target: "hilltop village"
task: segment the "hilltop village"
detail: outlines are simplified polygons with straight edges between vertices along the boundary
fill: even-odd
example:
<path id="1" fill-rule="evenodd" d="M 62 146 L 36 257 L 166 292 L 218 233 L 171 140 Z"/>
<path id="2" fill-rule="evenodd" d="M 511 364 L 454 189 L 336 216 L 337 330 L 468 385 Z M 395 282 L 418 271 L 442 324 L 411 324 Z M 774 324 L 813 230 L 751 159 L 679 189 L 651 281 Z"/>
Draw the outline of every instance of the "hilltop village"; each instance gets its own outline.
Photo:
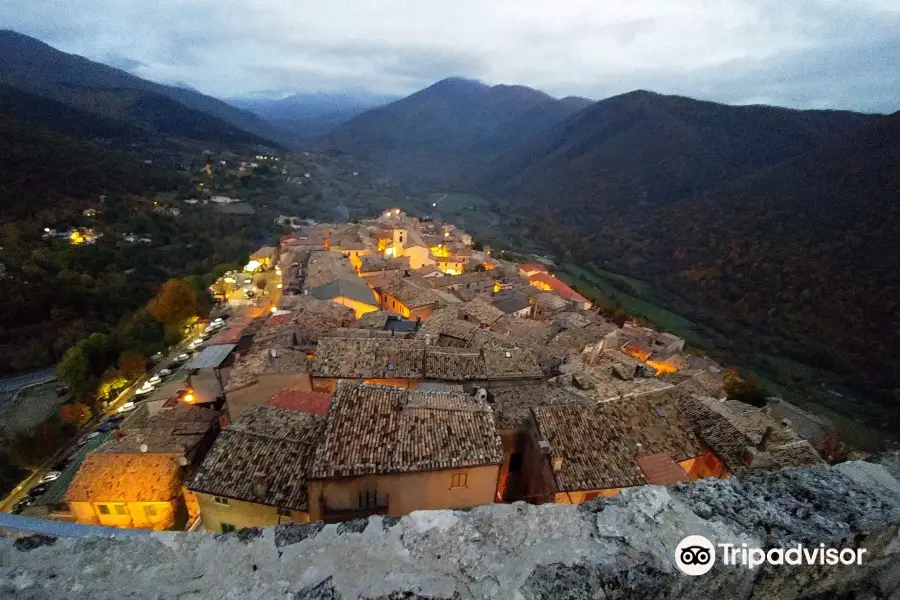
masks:
<path id="1" fill-rule="evenodd" d="M 87 445 L 52 502 L 29 509 L 43 516 L 118 527 L 203 529 L 217 533 L 289 522 L 337 522 L 377 514 L 400 516 L 416 510 L 464 508 L 496 502 L 579 503 L 635 486 L 662 485 L 823 462 L 815 448 L 782 413 L 727 399 L 722 366 L 686 351 L 683 338 L 626 322 L 622 327 L 604 318 L 587 299 L 554 277 L 545 264 L 518 264 L 501 259 L 453 225 L 389 210 L 370 220 L 336 224 L 293 223 L 277 247 L 260 248 L 247 268 L 269 275 L 257 293 L 240 285 L 244 275 L 231 274 L 217 290 L 223 307 L 183 370 L 186 380 L 164 382 L 136 404 L 119 429 Z"/>

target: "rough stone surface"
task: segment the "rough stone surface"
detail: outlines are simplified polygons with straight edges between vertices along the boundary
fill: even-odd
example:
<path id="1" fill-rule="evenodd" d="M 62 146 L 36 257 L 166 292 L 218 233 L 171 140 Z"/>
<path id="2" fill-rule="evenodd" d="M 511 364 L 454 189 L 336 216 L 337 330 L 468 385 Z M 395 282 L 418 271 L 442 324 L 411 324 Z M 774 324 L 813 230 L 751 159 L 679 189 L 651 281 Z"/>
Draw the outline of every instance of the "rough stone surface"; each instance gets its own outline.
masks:
<path id="1" fill-rule="evenodd" d="M 297 599 L 398 599 L 463 600 L 472 598 L 547 599 L 811 599 L 838 598 L 900 600 L 900 484 L 893 474 L 897 457 L 886 457 L 874 462 L 854 462 L 837 466 L 786 470 L 726 480 L 711 479 L 667 488 L 651 486 L 626 490 L 614 498 L 601 498 L 581 506 L 512 504 L 479 507 L 466 511 L 421 511 L 399 519 L 377 517 L 335 525 L 313 523 L 218 535 L 161 532 L 144 536 L 46 537 L 0 537 L 0 598 L 66 598 Z M 695 533 L 715 541 L 771 548 L 796 543 L 868 549 L 861 566 L 765 566 L 754 569 L 717 563 L 709 573 L 695 578 L 683 575 L 674 566 L 674 549 L 682 538 Z"/>

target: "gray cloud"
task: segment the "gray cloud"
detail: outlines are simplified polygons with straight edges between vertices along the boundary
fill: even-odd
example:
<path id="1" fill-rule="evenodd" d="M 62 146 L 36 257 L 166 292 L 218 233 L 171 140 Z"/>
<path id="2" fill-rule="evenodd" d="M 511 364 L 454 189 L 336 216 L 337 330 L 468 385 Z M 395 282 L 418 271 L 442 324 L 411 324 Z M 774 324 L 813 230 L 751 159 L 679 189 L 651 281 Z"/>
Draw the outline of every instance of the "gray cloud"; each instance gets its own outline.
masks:
<path id="1" fill-rule="evenodd" d="M 833 107 L 886 112 L 899 109 L 900 3 L 895 0 L 722 0 L 712 3 L 701 0 L 565 0 L 494 0 L 380 0 L 376 2 L 314 2 L 310 0 L 155 0 L 82 0 L 76 4 L 59 0 L 0 0 L 1 25 L 38 37 L 66 51 L 78 53 L 159 81 L 180 81 L 217 96 L 249 95 L 265 90 L 273 95 L 309 91 L 407 94 L 448 76 L 458 75 L 488 82 L 525 84 L 558 96 L 577 94 L 597 99 L 639 88 L 735 103 L 763 102 L 796 107 Z"/>

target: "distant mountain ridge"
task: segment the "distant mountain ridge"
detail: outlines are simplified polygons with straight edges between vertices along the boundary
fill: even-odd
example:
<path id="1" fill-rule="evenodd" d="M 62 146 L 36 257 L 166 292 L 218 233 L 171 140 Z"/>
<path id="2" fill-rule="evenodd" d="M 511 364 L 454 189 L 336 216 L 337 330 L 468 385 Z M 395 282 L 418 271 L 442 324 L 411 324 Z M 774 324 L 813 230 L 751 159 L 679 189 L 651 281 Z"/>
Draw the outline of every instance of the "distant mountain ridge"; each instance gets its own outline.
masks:
<path id="1" fill-rule="evenodd" d="M 597 213 L 629 206 L 670 202 L 709 190 L 762 168 L 772 166 L 825 144 L 837 142 L 875 120 L 876 116 L 844 111 L 804 111 L 768 106 L 733 106 L 638 90 L 597 102 L 540 134 L 495 156 L 482 169 L 476 185 L 484 192 L 538 205 L 545 203 L 559 206 L 560 195 L 565 198 L 563 206 Z"/>
<path id="2" fill-rule="evenodd" d="M 278 133 L 260 117 L 229 105 L 222 101 L 185 88 L 162 85 L 142 79 L 124 71 L 75 55 L 64 53 L 36 39 L 8 30 L 1 30 L 0 35 L 0 82 L 32 94 L 49 98 L 79 109 L 166 135 L 182 135 L 196 139 L 238 143 L 272 144 Z M 177 127 L 190 125 L 186 131 L 178 131 Z"/>
<path id="3" fill-rule="evenodd" d="M 328 133 L 323 140 L 323 147 L 348 152 L 379 166 L 405 175 L 434 179 L 453 180 L 468 172 L 473 164 L 516 145 L 578 111 L 592 101 L 573 98 L 558 100 L 542 92 L 522 86 L 489 86 L 476 81 L 459 78 L 448 78 L 391 104 L 362 113 Z"/>

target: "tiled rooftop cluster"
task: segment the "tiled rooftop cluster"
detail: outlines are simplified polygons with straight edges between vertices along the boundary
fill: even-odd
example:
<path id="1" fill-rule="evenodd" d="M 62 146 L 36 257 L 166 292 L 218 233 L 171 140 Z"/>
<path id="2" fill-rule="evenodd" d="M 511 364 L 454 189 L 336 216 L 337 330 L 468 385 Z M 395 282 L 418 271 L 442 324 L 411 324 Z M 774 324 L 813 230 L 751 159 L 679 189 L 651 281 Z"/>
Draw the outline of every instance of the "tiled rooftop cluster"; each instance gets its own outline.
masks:
<path id="1" fill-rule="evenodd" d="M 324 436 L 316 450 L 310 474 L 312 478 L 408 472 L 499 464 L 504 460 L 502 445 L 490 406 L 465 394 L 419 392 L 389 387 L 343 382 L 338 386 L 327 417 Z"/>
<path id="2" fill-rule="evenodd" d="M 454 381 L 490 380 L 528 378 L 541 378 L 544 374 L 538 362 L 536 354 L 529 348 L 499 348 L 487 347 L 476 349 L 446 347 L 427 345 L 420 339 L 404 339 L 396 337 L 389 338 L 357 338 L 341 337 L 323 338 L 319 341 L 311 372 L 313 376 L 324 378 L 369 379 L 428 379 Z"/>

